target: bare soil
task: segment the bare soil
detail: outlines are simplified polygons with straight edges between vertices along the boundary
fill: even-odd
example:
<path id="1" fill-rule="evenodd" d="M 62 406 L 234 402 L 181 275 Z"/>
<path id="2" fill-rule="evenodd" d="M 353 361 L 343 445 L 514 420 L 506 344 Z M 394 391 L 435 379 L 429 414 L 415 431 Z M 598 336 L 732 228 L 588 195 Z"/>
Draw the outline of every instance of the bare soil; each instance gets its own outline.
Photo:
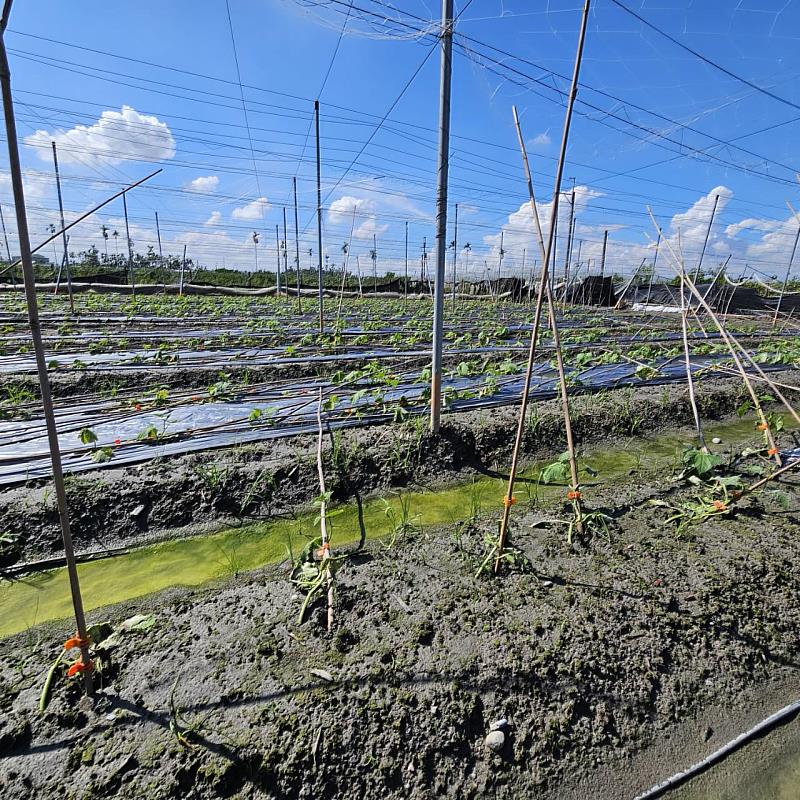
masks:
<path id="1" fill-rule="evenodd" d="M 661 476 L 636 475 L 628 486 L 593 491 L 591 505 L 613 517 L 608 533 L 567 545 L 563 525 L 534 525 L 544 518 L 564 517 L 564 506 L 513 510 L 513 539 L 521 557 L 499 578 L 475 574 L 493 518 L 462 526 L 410 533 L 389 549 L 378 541 L 354 552 L 338 571 L 334 631 L 324 630 L 324 609 L 318 605 L 304 624 L 296 622 L 300 601 L 283 564 L 193 591 L 177 589 L 110 609 L 107 617 L 116 622 L 134 613 L 155 613 L 156 625 L 149 633 L 124 637 L 92 703 L 80 698 L 80 688 L 59 682 L 44 716 L 36 708 L 47 665 L 59 653 L 65 625 L 43 626 L 0 642 L 0 785 L 6 798 L 353 798 L 593 798 L 626 799 L 725 740 L 732 708 L 745 705 L 754 716 L 763 697 L 764 716 L 780 704 L 776 687 L 789 694 L 798 688 L 800 541 L 798 530 L 800 482 L 790 473 L 779 487 L 742 502 L 734 516 L 714 518 L 681 537 L 646 500 L 656 495 L 678 501 L 689 493 Z M 497 754 L 483 743 L 493 723 L 504 719 L 505 742 Z M 175 736 L 176 722 L 187 741 Z"/>

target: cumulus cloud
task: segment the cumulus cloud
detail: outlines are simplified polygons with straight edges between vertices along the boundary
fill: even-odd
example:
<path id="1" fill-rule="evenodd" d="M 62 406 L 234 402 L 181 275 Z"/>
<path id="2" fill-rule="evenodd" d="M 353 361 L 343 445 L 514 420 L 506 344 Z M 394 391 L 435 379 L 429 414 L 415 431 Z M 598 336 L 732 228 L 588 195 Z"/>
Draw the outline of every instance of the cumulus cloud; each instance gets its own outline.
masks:
<path id="1" fill-rule="evenodd" d="M 370 239 L 374 236 L 379 237 L 385 233 L 389 229 L 389 224 L 378 224 L 376 216 L 370 216 L 356 228 L 353 234 L 354 238 L 359 239 Z"/>
<path id="2" fill-rule="evenodd" d="M 186 186 L 186 188 L 192 191 L 200 193 L 209 193 L 214 191 L 217 189 L 219 182 L 219 177 L 215 175 L 210 175 L 208 176 L 200 176 L 189 182 Z"/>
<path id="3" fill-rule="evenodd" d="M 29 146 L 35 148 L 40 159 L 44 161 L 51 161 L 51 142 L 55 141 L 58 147 L 60 161 L 64 163 L 87 164 L 117 164 L 126 160 L 157 161 L 173 158 L 175 151 L 175 141 L 168 126 L 155 116 L 141 114 L 131 107 L 124 104 L 120 111 L 109 110 L 102 112 L 98 120 L 90 126 L 78 125 L 68 130 L 56 130 L 51 132 L 41 129 L 26 137 L 24 141 Z"/>
<path id="4" fill-rule="evenodd" d="M 269 203 L 266 197 L 261 197 L 243 206 L 235 208 L 232 213 L 232 218 L 238 220 L 257 220 L 262 219 L 269 208 Z"/>
<path id="5" fill-rule="evenodd" d="M 340 224 L 352 221 L 353 213 L 357 215 L 373 211 L 375 207 L 375 203 L 371 200 L 361 197 L 356 197 L 348 195 L 344 195 L 331 203 L 328 209 L 328 222 L 331 224 Z"/>
<path id="6" fill-rule="evenodd" d="M 209 218 L 203 223 L 207 226 L 212 226 L 217 225 L 221 222 L 222 216 L 221 212 L 217 211 L 213 211 Z"/>

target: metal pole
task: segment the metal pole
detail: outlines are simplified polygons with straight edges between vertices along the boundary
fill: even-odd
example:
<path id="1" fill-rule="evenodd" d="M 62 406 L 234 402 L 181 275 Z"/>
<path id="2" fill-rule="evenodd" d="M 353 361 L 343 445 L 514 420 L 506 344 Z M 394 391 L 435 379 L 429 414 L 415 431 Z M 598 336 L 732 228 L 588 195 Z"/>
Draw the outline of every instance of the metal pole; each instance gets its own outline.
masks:
<path id="1" fill-rule="evenodd" d="M 281 263 L 281 252 L 279 232 L 279 227 L 276 223 L 276 245 L 277 267 L 276 297 L 280 295 L 280 285 Z M 286 242 L 284 239 L 284 254 L 286 250 Z M 284 210 L 284 220 L 285 218 L 285 208 Z"/>
<path id="2" fill-rule="evenodd" d="M 795 238 L 780 295 L 777 302 L 772 322 L 772 328 L 774 328 L 779 314 L 783 298 L 789 279 L 791 270 L 798 245 L 798 240 L 800 240 L 800 227 L 798 227 L 798 231 Z"/>
<path id="3" fill-rule="evenodd" d="M 316 144 L 316 168 L 317 190 L 317 212 L 318 242 L 318 289 L 319 311 L 319 325 L 320 333 L 324 332 L 323 264 L 322 221 L 321 176 L 320 139 L 319 116 L 319 101 L 315 100 L 314 106 L 315 112 Z"/>
<path id="4" fill-rule="evenodd" d="M 695 273 L 693 280 L 693 283 L 697 283 L 700 273 L 705 252 L 714 220 L 719 198 L 718 193 L 715 197 L 711 215 L 708 225 L 698 264 Z M 691 307 L 691 300 L 689 304 Z"/>
<path id="5" fill-rule="evenodd" d="M 159 258 L 160 264 L 163 268 L 163 258 L 162 243 L 160 233 L 160 228 L 158 214 L 156 210 L 155 215 L 155 219 L 156 223 L 158 244 L 159 252 Z"/>
<path id="6" fill-rule="evenodd" d="M 284 278 L 287 288 L 287 300 L 288 298 L 288 236 L 286 214 L 286 210 L 283 206 L 283 231 L 284 235 L 283 240 L 284 274 Z M 278 268 L 280 273 L 280 252 L 278 258 Z"/>
<path id="7" fill-rule="evenodd" d="M 564 275 L 565 293 L 568 284 L 569 274 L 569 265 L 572 248 L 572 238 L 574 231 L 574 218 L 575 196 L 574 178 L 570 199 L 570 213 L 568 227 L 568 238 L 564 261 Z"/>
<path id="8" fill-rule="evenodd" d="M 601 281 L 604 277 L 605 265 L 606 259 L 608 236 L 608 230 L 605 230 L 602 250 L 601 257 L 600 275 Z"/>
<path id="9" fill-rule="evenodd" d="M 66 272 L 68 292 L 71 313 L 75 313 L 73 293 L 72 288 L 70 266 L 68 252 L 68 246 L 66 233 L 64 230 L 63 235 L 63 261 Z M 62 231 L 65 227 L 62 196 L 57 156 L 56 142 L 52 141 L 52 147 L 55 173 L 61 226 Z"/>
<path id="10" fill-rule="evenodd" d="M 10 273 L 13 287 L 16 289 L 16 282 L 14 265 L 12 263 L 8 238 L 1 205 L 0 206 L 0 223 L 2 223 L 2 227 Z"/>
<path id="11" fill-rule="evenodd" d="M 26 301 L 30 328 L 50 452 L 57 503 L 65 552 L 65 558 L 78 637 L 81 641 L 81 661 L 84 666 L 84 686 L 87 694 L 92 694 L 91 662 L 89 656 L 86 624 L 72 541 L 68 506 L 64 482 L 57 430 L 38 313 L 34 274 L 26 212 L 23 184 L 11 87 L 11 78 L 4 38 L 11 7 L 11 0 L 6 0 L 0 22 L 0 87 L 2 98 L 9 158 L 9 166 L 14 200 Z"/>
<path id="12" fill-rule="evenodd" d="M 653 282 L 655 275 L 658 256 L 661 239 L 661 235 L 659 233 L 657 240 L 651 274 L 648 285 L 648 292 L 646 298 L 645 304 L 649 306 Z"/>
<path id="13" fill-rule="evenodd" d="M 123 193 L 123 201 L 125 224 L 127 245 L 128 249 L 128 258 L 130 279 L 132 288 L 132 295 L 135 296 L 135 278 L 131 240 L 129 232 L 129 227 L 127 209 L 126 195 Z"/>
<path id="14" fill-rule="evenodd" d="M 185 270 L 186 264 L 186 254 L 187 246 L 188 245 L 184 244 L 182 262 L 180 275 L 179 294 L 181 296 L 183 295 L 184 289 Z"/>
<path id="15" fill-rule="evenodd" d="M 437 199 L 436 204 L 436 274 L 434 298 L 431 393 L 431 411 L 430 428 L 434 434 L 440 429 L 443 332 L 447 205 L 449 158 L 450 105 L 452 66 L 453 0 L 442 0 L 440 90 Z"/>
<path id="16" fill-rule="evenodd" d="M 405 225 L 405 275 L 404 298 L 407 302 L 408 290 L 408 223 L 406 220 Z"/>
<path id="17" fill-rule="evenodd" d="M 377 235 L 373 234 L 373 248 L 372 253 L 373 275 L 373 294 L 377 296 L 377 249 L 376 236 Z"/>
<path id="18" fill-rule="evenodd" d="M 296 269 L 297 299 L 298 305 L 298 313 L 302 313 L 301 290 L 300 268 L 299 247 L 299 230 L 298 217 L 297 188 L 296 177 L 293 177 L 294 216 L 295 230 L 296 258 L 295 257 Z"/>
<path id="19" fill-rule="evenodd" d="M 458 241 L 458 203 L 456 203 L 454 210 L 454 237 L 452 245 L 453 245 L 453 274 L 452 303 L 453 312 L 455 315 L 456 305 L 456 291 L 457 269 Z"/>

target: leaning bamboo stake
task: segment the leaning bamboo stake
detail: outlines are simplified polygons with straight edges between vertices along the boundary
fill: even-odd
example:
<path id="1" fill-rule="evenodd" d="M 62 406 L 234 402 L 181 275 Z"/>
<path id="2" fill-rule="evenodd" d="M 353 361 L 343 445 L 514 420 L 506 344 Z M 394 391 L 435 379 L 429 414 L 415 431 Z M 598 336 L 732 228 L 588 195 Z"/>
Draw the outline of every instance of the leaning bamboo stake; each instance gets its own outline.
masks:
<path id="1" fill-rule="evenodd" d="M 564 419 L 565 431 L 571 478 L 571 488 L 568 496 L 573 506 L 575 514 L 575 527 L 579 534 L 583 534 L 583 521 L 580 486 L 568 398 L 568 393 L 560 337 L 551 290 L 548 282 L 545 286 L 547 300 L 553 338 L 553 345 L 555 352 L 560 391 L 560 397 Z"/>
<path id="2" fill-rule="evenodd" d="M 719 330 L 722 338 L 725 343 L 742 378 L 760 422 L 759 427 L 764 433 L 769 452 L 775 457 L 777 463 L 780 464 L 780 458 L 774 438 L 768 424 L 762 407 L 736 350 L 731 341 L 732 334 L 728 332 L 711 307 L 704 299 L 688 275 L 684 275 L 685 283 L 698 300 L 701 306 L 704 307 Z M 674 251 L 668 239 L 664 238 L 660 227 L 656 221 L 651 209 L 648 205 L 648 212 L 657 231 L 664 241 L 676 265 L 681 263 Z M 677 268 L 673 265 L 673 270 L 680 275 Z"/>
<path id="3" fill-rule="evenodd" d="M 494 570 L 498 571 L 508 535 L 508 525 L 520 450 L 530 391 L 530 385 L 536 351 L 546 284 L 548 280 L 548 269 L 552 246 L 555 220 L 557 215 L 560 191 L 573 108 L 576 97 L 590 4 L 590 0 L 585 0 L 570 91 L 566 110 L 559 157 L 554 184 L 553 205 L 548 233 L 548 241 L 545 251 L 541 270 L 527 364 L 513 451 L 507 491 L 504 501 L 503 515 L 501 521 Z M 521 148 L 530 197 L 534 198 L 533 187 L 521 133 L 518 126 L 517 131 L 518 137 L 523 144 Z M 535 206 L 532 202 L 533 218 L 538 219 Z"/>
<path id="4" fill-rule="evenodd" d="M 92 663 L 89 654 L 89 640 L 71 533 L 70 518 L 64 480 L 58 435 L 40 326 L 21 167 L 12 95 L 11 78 L 4 37 L 11 9 L 11 0 L 5 0 L 0 25 L 0 81 L 12 188 L 14 200 L 27 309 L 49 446 L 68 577 L 77 630 L 76 635 L 67 644 L 79 646 L 81 657 L 72 667 L 83 673 L 85 693 L 90 696 L 93 692 Z"/>
<path id="5" fill-rule="evenodd" d="M 680 261 L 680 282 L 681 324 L 689 400 L 692 409 L 695 426 L 700 443 L 702 452 L 709 453 L 704 436 L 700 416 L 695 397 L 693 376 L 691 369 L 691 359 L 688 338 L 687 315 L 685 292 L 686 278 L 684 261 Z"/>
<path id="6" fill-rule="evenodd" d="M 327 585 L 327 630 L 332 631 L 334 618 L 334 591 L 333 576 L 331 568 L 331 554 L 327 528 L 326 509 L 327 511 L 326 490 L 322 458 L 323 429 L 322 418 L 323 391 L 320 387 L 317 411 L 318 432 L 317 455 L 317 463 L 320 493 L 320 524 L 322 559 L 320 568 L 325 573 Z"/>
<path id="7" fill-rule="evenodd" d="M 576 455 L 575 451 L 562 349 L 550 282 L 545 281 L 545 289 L 559 381 L 559 391 L 562 408 L 571 478 L 570 498 L 575 511 L 576 527 L 579 534 L 583 533 L 583 520 L 580 488 Z M 516 109 L 513 105 L 512 110 L 529 191 L 529 200 L 534 220 L 540 253 L 544 263 L 546 259 L 546 249 L 543 236 L 527 153 Z"/>

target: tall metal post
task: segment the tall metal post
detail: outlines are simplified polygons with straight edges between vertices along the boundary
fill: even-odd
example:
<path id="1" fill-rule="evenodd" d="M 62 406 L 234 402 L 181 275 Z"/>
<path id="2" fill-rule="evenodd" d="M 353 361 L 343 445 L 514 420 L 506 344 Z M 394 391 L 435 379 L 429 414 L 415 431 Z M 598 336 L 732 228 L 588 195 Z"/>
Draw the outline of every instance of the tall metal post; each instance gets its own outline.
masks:
<path id="1" fill-rule="evenodd" d="M 280 296 L 281 288 L 280 278 L 281 274 L 281 249 L 279 231 L 279 227 L 276 223 L 276 245 L 277 267 L 276 296 Z M 284 253 L 285 253 L 287 245 L 285 238 L 284 241 Z M 285 208 L 284 210 L 284 220 L 285 218 Z"/>
<path id="2" fill-rule="evenodd" d="M 127 208 L 126 195 L 123 193 L 123 204 L 127 245 L 128 253 L 128 264 L 130 280 L 132 288 L 132 295 L 135 296 L 135 278 L 132 247 L 130 235 Z"/>
<path id="3" fill-rule="evenodd" d="M 772 327 L 774 328 L 776 324 L 783 298 L 789 279 L 791 270 L 798 245 L 798 240 L 800 240 L 800 226 L 798 229 L 794 242 L 782 287 L 780 295 L 778 299 L 772 321 Z"/>
<path id="4" fill-rule="evenodd" d="M 156 224 L 158 245 L 159 253 L 159 258 L 160 264 L 163 268 L 163 257 L 162 244 L 160 232 L 160 227 L 159 222 L 158 213 L 156 210 L 155 215 L 155 220 Z"/>
<path id="5" fill-rule="evenodd" d="M 9 165 L 14 201 L 27 309 L 52 466 L 56 497 L 63 539 L 66 565 L 81 654 L 81 661 L 86 693 L 92 694 L 91 662 L 88 651 L 88 637 L 79 581 L 72 542 L 70 521 L 56 424 L 39 319 L 31 251 L 11 87 L 11 77 L 4 38 L 4 34 L 8 23 L 12 0 L 5 0 L 0 25 L 0 80 L 9 159 Z"/>
<path id="6" fill-rule="evenodd" d="M 405 271 L 404 294 L 404 298 L 407 302 L 408 290 L 408 220 L 405 223 Z"/>
<path id="7" fill-rule="evenodd" d="M 298 304 L 298 313 L 302 313 L 301 290 L 300 268 L 299 245 L 299 230 L 298 215 L 297 192 L 297 184 L 296 177 L 293 177 L 294 216 L 296 255 L 295 259 L 296 269 L 297 300 Z"/>
<path id="8" fill-rule="evenodd" d="M 604 235 L 602 251 L 601 257 L 600 276 L 602 282 L 604 275 L 606 258 L 608 237 L 608 230 L 604 230 Z"/>
<path id="9" fill-rule="evenodd" d="M 321 188 L 321 168 L 320 143 L 319 101 L 315 100 L 314 108 L 315 112 L 316 144 L 316 169 L 317 191 L 317 212 L 318 242 L 318 289 L 319 311 L 319 325 L 320 333 L 324 333 L 324 309 L 323 286 L 323 255 L 322 232 L 322 211 Z"/>
<path id="10" fill-rule="evenodd" d="M 434 294 L 434 307 L 431 384 L 431 411 L 430 428 L 433 433 L 438 433 L 440 426 L 442 393 L 441 389 L 442 371 L 444 292 L 446 252 L 446 234 L 449 156 L 450 105 L 452 66 L 453 0 L 442 0 L 440 91 L 437 194 L 436 207 L 436 276 Z"/>
<path id="11" fill-rule="evenodd" d="M 452 294 L 452 303 L 453 313 L 455 314 L 456 305 L 457 265 L 458 245 L 457 247 L 458 237 L 458 203 L 456 203 L 454 207 L 454 238 L 452 243 L 453 251 L 453 262 L 452 279 L 453 283 Z"/>
<path id="12" fill-rule="evenodd" d="M 186 258 L 186 254 L 187 246 L 188 245 L 184 244 L 183 253 L 180 276 L 179 289 L 179 296 L 182 296 L 184 291 L 185 278 Z"/>
<path id="13" fill-rule="evenodd" d="M 283 206 L 283 231 L 284 235 L 283 240 L 284 275 L 285 282 L 287 287 L 287 300 L 288 298 L 288 234 L 286 212 L 286 208 Z M 300 285 L 299 278 L 299 258 L 298 261 L 298 276 L 297 280 L 298 290 Z M 280 254 L 279 256 L 279 271 L 280 269 Z"/>
<path id="14" fill-rule="evenodd" d="M 377 293 L 377 249 L 376 236 L 374 233 L 373 236 L 372 265 L 373 267 L 373 293 L 376 297 Z"/>
<path id="15" fill-rule="evenodd" d="M 575 187 L 573 178 L 573 186 L 570 198 L 570 211 L 568 229 L 568 238 L 564 261 L 564 275 L 565 293 L 567 287 L 569 276 L 570 262 L 572 246 L 572 238 L 574 231 L 574 219 L 575 197 Z"/>
<path id="16" fill-rule="evenodd" d="M 705 252 L 714 220 L 719 200 L 719 196 L 718 193 L 715 197 L 713 206 L 700 256 L 697 267 L 695 271 L 693 282 L 696 284 L 699 278 Z"/>
<path id="17" fill-rule="evenodd" d="M 53 140 L 52 145 L 59 209 L 63 243 L 63 262 L 66 272 L 68 292 L 71 313 L 75 313 L 73 293 L 71 279 L 71 274 L 68 251 L 68 245 L 64 217 L 62 195 L 60 183 L 60 177 L 58 165 L 56 142 Z"/>
<path id="18" fill-rule="evenodd" d="M 13 287 L 16 289 L 16 281 L 14 265 L 12 262 L 9 243 L 1 205 L 0 206 L 0 223 L 2 223 L 2 228 L 5 244 L 8 263 Z"/>

